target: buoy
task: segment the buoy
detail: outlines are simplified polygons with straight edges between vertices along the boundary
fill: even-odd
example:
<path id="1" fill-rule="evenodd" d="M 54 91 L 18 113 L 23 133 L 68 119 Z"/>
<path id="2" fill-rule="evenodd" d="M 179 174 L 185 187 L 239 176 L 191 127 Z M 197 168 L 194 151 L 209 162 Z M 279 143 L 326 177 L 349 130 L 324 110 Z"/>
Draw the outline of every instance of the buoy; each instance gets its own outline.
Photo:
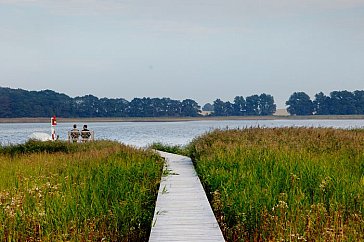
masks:
<path id="1" fill-rule="evenodd" d="M 57 116 L 53 116 L 52 118 L 51 116 L 51 140 L 55 141 L 57 139 L 56 134 L 55 128 L 57 124 L 56 117 Z"/>

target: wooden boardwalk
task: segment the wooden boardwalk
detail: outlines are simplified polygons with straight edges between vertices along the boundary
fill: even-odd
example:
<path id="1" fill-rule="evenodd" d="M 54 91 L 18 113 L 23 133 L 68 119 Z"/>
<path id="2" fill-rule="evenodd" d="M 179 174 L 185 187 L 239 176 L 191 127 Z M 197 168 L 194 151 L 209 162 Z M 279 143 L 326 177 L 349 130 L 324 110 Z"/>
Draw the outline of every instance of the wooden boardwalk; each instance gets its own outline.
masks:
<path id="1" fill-rule="evenodd" d="M 161 156 L 166 157 L 166 165 L 160 186 L 157 200 L 149 242 L 161 242 L 166 241 L 170 242 L 179 241 L 184 241 L 189 242 L 196 241 L 225 242 L 224 238 L 213 213 L 201 183 L 194 169 L 191 159 L 187 157 L 164 152 L 160 152 Z"/>

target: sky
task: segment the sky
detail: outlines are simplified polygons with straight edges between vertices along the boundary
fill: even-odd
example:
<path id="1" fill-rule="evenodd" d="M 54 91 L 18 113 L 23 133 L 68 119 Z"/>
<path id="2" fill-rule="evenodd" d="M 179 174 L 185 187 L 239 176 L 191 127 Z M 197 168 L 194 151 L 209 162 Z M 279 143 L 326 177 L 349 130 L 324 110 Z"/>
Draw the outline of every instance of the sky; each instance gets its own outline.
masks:
<path id="1" fill-rule="evenodd" d="M 304 91 L 312 97 L 322 90 L 326 95 L 335 90 L 364 90 L 364 0 L 56 0 L 0 0 L 0 86 L 33 90 L 50 89 L 73 97 L 90 94 L 100 97 L 131 99 L 135 97 L 168 97 L 181 100 L 188 98 L 194 99 L 201 105 L 219 98 L 225 101 L 232 101 L 235 96 L 247 96 L 264 93 L 270 94 L 275 98 L 278 108 L 285 108 L 285 102 L 294 91 Z"/>

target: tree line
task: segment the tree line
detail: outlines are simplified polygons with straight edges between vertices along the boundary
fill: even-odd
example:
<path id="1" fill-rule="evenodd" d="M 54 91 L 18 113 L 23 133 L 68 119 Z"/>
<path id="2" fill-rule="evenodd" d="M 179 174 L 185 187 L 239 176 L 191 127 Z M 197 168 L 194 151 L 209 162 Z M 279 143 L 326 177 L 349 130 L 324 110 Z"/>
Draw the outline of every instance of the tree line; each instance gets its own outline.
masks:
<path id="1" fill-rule="evenodd" d="M 216 99 L 212 104 L 207 104 L 203 107 L 202 111 L 213 111 L 211 115 L 216 116 L 264 116 L 273 115 L 276 110 L 276 105 L 274 102 L 274 98 L 270 95 L 264 93 L 260 95 L 254 95 L 246 97 L 246 99 L 242 96 L 236 96 L 233 102 L 227 101 L 225 102 L 220 99 Z"/>
<path id="2" fill-rule="evenodd" d="M 315 94 L 314 100 L 311 100 L 310 96 L 303 92 L 294 92 L 286 103 L 287 107 L 288 105 L 287 111 L 292 115 L 349 115 L 364 114 L 364 91 L 358 90 L 351 92 L 345 90 L 343 91 L 335 91 L 331 92 L 328 96 L 321 92 Z"/>
<path id="3" fill-rule="evenodd" d="M 99 98 L 92 95 L 88 95 L 72 98 L 64 94 L 50 90 L 36 91 L 30 91 L 19 89 L 15 89 L 0 87 L 0 118 L 39 117 L 49 117 L 55 115 L 61 117 L 195 117 L 201 115 L 201 109 L 198 103 L 191 99 L 186 99 L 181 101 L 168 98 L 151 98 L 147 97 L 139 98 L 135 98 L 130 101 L 122 98 Z M 314 100 L 311 100 L 310 96 L 303 92 L 294 92 L 286 102 L 288 114 L 295 115 L 341 115 L 364 114 L 364 91 L 357 90 L 353 92 L 345 91 L 333 91 L 327 96 L 321 92 L 316 94 Z M 276 106 L 273 96 L 268 94 L 262 94 L 249 96 L 245 98 L 242 96 L 236 96 L 232 102 L 216 99 L 212 104 L 208 103 L 203 106 L 202 111 L 210 111 L 209 115 L 216 116 L 264 116 L 273 115 L 276 110 Z"/>
<path id="4" fill-rule="evenodd" d="M 186 117 L 194 117 L 200 115 L 200 107 L 197 102 L 191 99 L 186 99 L 182 101 L 165 98 L 135 98 L 131 101 L 121 98 L 110 99 L 108 98 L 99 98 L 92 95 L 88 95 L 72 98 L 66 95 L 55 92 L 51 90 L 35 91 L 30 91 L 19 89 L 4 88 L 0 87 L 0 118 L 7 118 L 30 117 L 48 117 L 55 115 L 62 117 Z"/>

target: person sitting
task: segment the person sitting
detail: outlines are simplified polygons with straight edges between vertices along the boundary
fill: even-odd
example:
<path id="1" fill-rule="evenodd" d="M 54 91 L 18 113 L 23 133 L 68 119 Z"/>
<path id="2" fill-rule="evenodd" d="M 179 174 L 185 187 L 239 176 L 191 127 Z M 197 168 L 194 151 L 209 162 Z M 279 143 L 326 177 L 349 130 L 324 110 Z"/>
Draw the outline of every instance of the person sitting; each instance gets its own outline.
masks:
<path id="1" fill-rule="evenodd" d="M 70 133 L 70 140 L 73 142 L 78 142 L 78 137 L 79 139 L 80 133 L 78 129 L 77 130 L 77 125 L 75 124 L 74 123 L 73 128 Z"/>
<path id="2" fill-rule="evenodd" d="M 89 139 L 91 136 L 91 132 L 88 130 L 87 125 L 84 125 L 82 130 L 81 132 L 82 142 L 90 141 L 89 140 Z"/>

